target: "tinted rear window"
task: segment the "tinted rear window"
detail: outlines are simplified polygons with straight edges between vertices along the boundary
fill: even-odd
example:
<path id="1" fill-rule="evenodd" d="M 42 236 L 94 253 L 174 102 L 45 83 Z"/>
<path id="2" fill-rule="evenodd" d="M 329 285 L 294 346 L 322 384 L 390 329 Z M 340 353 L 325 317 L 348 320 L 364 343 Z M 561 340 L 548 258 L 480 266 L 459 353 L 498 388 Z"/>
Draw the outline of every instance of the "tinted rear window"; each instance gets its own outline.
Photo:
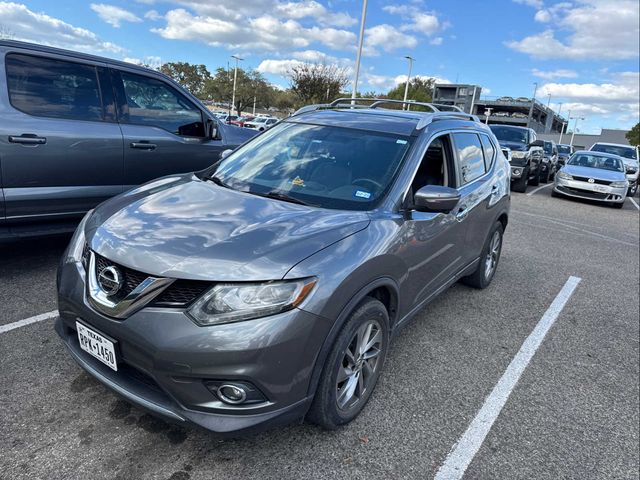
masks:
<path id="1" fill-rule="evenodd" d="M 10 102 L 15 108 L 31 115 L 49 117 L 82 120 L 103 120 L 103 111 L 96 69 L 92 66 L 60 60 L 19 54 L 10 54 L 5 57 Z"/>

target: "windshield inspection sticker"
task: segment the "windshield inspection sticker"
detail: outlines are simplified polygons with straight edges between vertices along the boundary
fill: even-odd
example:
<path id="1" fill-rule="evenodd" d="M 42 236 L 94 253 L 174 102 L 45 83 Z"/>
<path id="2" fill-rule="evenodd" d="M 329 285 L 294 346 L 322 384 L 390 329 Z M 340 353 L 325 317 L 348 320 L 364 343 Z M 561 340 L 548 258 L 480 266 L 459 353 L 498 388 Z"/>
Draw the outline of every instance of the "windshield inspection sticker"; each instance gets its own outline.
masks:
<path id="1" fill-rule="evenodd" d="M 304 180 L 298 176 L 292 180 L 292 184 L 296 186 L 304 186 Z"/>
<path id="2" fill-rule="evenodd" d="M 399 144 L 403 145 L 407 143 L 407 140 L 398 139 L 397 138 L 396 143 Z"/>
<path id="3" fill-rule="evenodd" d="M 368 199 L 371 197 L 371 193 L 369 192 L 364 191 L 360 190 L 357 190 L 354 194 L 355 197 L 361 198 Z"/>

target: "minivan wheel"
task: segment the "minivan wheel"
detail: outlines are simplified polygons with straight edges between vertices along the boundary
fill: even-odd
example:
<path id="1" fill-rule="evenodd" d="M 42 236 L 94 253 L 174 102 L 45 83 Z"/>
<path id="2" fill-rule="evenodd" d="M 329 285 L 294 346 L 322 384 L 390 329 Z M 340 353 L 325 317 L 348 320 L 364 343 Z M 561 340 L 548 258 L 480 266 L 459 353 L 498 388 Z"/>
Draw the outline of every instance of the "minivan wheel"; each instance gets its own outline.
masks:
<path id="1" fill-rule="evenodd" d="M 308 420 L 327 429 L 332 430 L 353 420 L 361 411 L 367 403 L 376 384 L 385 360 L 389 341 L 389 317 L 385 306 L 378 300 L 367 296 L 352 313 L 338 336 L 326 361 L 313 402 L 307 415 Z"/>
<path id="2" fill-rule="evenodd" d="M 501 222 L 496 222 L 489 235 L 486 241 L 481 254 L 480 262 L 476 271 L 472 274 L 462 279 L 463 283 L 475 288 L 483 289 L 489 286 L 495 274 L 501 254 L 502 242 L 504 230 L 503 226 Z"/>

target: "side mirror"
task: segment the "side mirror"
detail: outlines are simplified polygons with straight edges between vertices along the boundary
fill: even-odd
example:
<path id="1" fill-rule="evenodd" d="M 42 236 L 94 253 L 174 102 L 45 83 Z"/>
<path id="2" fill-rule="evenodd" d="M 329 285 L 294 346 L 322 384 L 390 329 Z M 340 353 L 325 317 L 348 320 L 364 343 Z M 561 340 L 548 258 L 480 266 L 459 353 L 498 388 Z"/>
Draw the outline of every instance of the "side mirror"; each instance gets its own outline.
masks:
<path id="1" fill-rule="evenodd" d="M 218 131 L 217 122 L 211 119 L 207 119 L 206 123 L 207 131 L 207 138 L 212 139 L 217 139 L 218 137 Z"/>
<path id="2" fill-rule="evenodd" d="M 413 201 L 415 210 L 429 212 L 437 212 L 448 213 L 457 206 L 461 197 L 459 192 L 453 188 L 433 185 L 428 185 L 419 189 L 414 195 Z"/>
<path id="3" fill-rule="evenodd" d="M 544 142 L 541 140 L 537 140 L 529 144 L 529 147 L 544 147 Z"/>
<path id="4" fill-rule="evenodd" d="M 232 149 L 227 149 L 223 151 L 222 151 L 220 155 L 220 160 L 224 159 L 225 158 L 230 155 L 233 151 Z"/>

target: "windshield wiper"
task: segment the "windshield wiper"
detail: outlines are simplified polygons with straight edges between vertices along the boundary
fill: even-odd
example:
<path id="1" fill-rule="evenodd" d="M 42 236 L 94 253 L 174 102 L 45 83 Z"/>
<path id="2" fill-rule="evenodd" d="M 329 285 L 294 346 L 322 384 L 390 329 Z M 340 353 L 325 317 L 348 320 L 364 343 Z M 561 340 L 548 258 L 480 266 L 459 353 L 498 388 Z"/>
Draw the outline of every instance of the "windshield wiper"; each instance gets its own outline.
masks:
<path id="1" fill-rule="evenodd" d="M 251 191 L 247 192 L 255 195 L 285 201 L 292 203 L 308 206 L 312 206 L 312 204 L 303 201 L 297 198 L 291 196 L 285 193 L 274 190 L 263 193 L 255 192 Z"/>

